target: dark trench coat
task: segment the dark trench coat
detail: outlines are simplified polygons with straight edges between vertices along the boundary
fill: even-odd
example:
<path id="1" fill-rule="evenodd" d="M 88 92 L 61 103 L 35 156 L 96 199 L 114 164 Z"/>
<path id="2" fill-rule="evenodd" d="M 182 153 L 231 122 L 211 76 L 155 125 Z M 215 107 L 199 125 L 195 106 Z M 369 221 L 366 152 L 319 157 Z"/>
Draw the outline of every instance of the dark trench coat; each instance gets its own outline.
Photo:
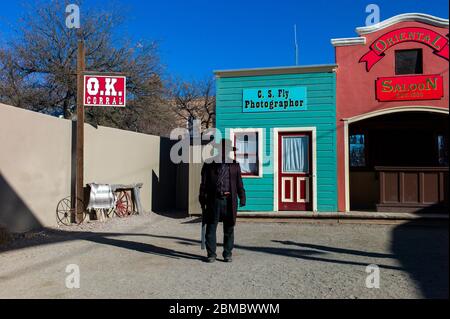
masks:
<path id="1" fill-rule="evenodd" d="M 201 181 L 199 199 L 203 212 L 203 223 L 206 224 L 215 223 L 215 218 L 213 208 L 216 195 L 216 186 L 218 167 L 221 164 L 211 163 L 205 163 L 202 168 L 201 177 Z M 246 196 L 243 184 L 240 166 L 238 163 L 230 163 L 230 175 L 231 205 L 228 205 L 228 211 L 225 218 L 220 220 L 229 225 L 233 226 L 236 224 L 236 220 L 238 207 L 238 197 L 242 208 L 246 203 Z"/>

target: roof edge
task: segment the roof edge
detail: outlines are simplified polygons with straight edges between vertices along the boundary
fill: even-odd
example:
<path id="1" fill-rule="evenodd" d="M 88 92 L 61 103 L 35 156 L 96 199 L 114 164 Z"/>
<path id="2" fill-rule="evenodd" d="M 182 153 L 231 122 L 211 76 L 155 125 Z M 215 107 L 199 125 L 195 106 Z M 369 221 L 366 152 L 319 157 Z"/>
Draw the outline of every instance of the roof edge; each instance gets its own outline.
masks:
<path id="1" fill-rule="evenodd" d="M 360 45 L 365 45 L 366 43 L 366 38 L 364 37 L 354 37 L 352 38 L 339 38 L 331 39 L 331 43 L 334 47 L 341 46 Z"/>
<path id="2" fill-rule="evenodd" d="M 438 27 L 447 28 L 449 27 L 449 19 L 441 18 L 427 14 L 421 13 L 403 13 L 405 14 L 400 14 L 392 17 L 373 25 L 369 26 L 360 27 L 356 28 L 356 32 L 360 35 L 371 33 L 388 27 L 394 24 L 401 22 L 406 22 L 410 21 L 421 22 Z"/>
<path id="3" fill-rule="evenodd" d="M 256 68 L 224 70 L 217 70 L 213 71 L 216 77 L 223 78 L 229 77 L 248 76 L 276 75 L 291 74 L 316 73 L 327 73 L 334 72 L 337 67 L 337 64 L 323 64 L 321 65 L 314 65 L 296 66 L 278 67 Z"/>

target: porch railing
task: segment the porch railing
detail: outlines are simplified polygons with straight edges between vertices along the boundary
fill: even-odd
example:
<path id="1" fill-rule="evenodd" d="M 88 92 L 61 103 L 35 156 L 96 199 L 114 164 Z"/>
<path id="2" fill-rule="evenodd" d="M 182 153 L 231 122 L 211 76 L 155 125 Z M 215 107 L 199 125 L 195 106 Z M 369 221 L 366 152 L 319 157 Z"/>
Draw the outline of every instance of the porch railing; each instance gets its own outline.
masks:
<path id="1" fill-rule="evenodd" d="M 436 212 L 449 213 L 448 196 L 448 167 L 382 167 L 380 166 L 375 168 L 379 175 L 380 187 L 380 197 L 377 206 L 378 211 L 416 212 Z"/>

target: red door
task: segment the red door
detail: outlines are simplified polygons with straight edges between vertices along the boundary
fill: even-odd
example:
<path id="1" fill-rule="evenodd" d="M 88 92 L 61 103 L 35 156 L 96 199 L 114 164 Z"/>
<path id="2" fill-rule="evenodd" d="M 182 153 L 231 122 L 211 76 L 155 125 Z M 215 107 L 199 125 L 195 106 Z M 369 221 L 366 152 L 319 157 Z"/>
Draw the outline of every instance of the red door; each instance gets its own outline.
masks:
<path id="1" fill-rule="evenodd" d="M 278 149 L 278 199 L 279 211 L 312 211 L 312 170 L 311 133 L 280 133 L 278 139 Z"/>

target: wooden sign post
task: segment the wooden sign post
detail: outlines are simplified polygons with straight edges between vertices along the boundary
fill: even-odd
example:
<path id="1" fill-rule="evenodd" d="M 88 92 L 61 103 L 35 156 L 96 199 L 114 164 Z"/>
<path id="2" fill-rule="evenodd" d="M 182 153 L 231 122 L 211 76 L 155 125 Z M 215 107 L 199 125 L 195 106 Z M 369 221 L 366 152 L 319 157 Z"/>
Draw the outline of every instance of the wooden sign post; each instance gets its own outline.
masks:
<path id="1" fill-rule="evenodd" d="M 83 213 L 84 207 L 78 207 L 84 203 L 84 117 L 84 82 L 85 60 L 85 54 L 84 41 L 79 39 L 78 44 L 77 69 L 77 116 L 76 161 L 76 183 L 75 208 L 76 214 L 75 219 L 77 223 L 81 222 L 83 218 Z"/>
<path id="2" fill-rule="evenodd" d="M 76 142 L 76 174 L 75 197 L 75 215 L 72 221 L 74 221 L 78 224 L 83 221 L 84 201 L 85 203 L 84 192 L 84 138 L 85 106 L 126 107 L 126 77 L 121 73 L 109 73 L 87 72 L 85 68 L 85 52 L 84 41 L 80 39 L 78 43 L 77 70 L 77 119 Z"/>

